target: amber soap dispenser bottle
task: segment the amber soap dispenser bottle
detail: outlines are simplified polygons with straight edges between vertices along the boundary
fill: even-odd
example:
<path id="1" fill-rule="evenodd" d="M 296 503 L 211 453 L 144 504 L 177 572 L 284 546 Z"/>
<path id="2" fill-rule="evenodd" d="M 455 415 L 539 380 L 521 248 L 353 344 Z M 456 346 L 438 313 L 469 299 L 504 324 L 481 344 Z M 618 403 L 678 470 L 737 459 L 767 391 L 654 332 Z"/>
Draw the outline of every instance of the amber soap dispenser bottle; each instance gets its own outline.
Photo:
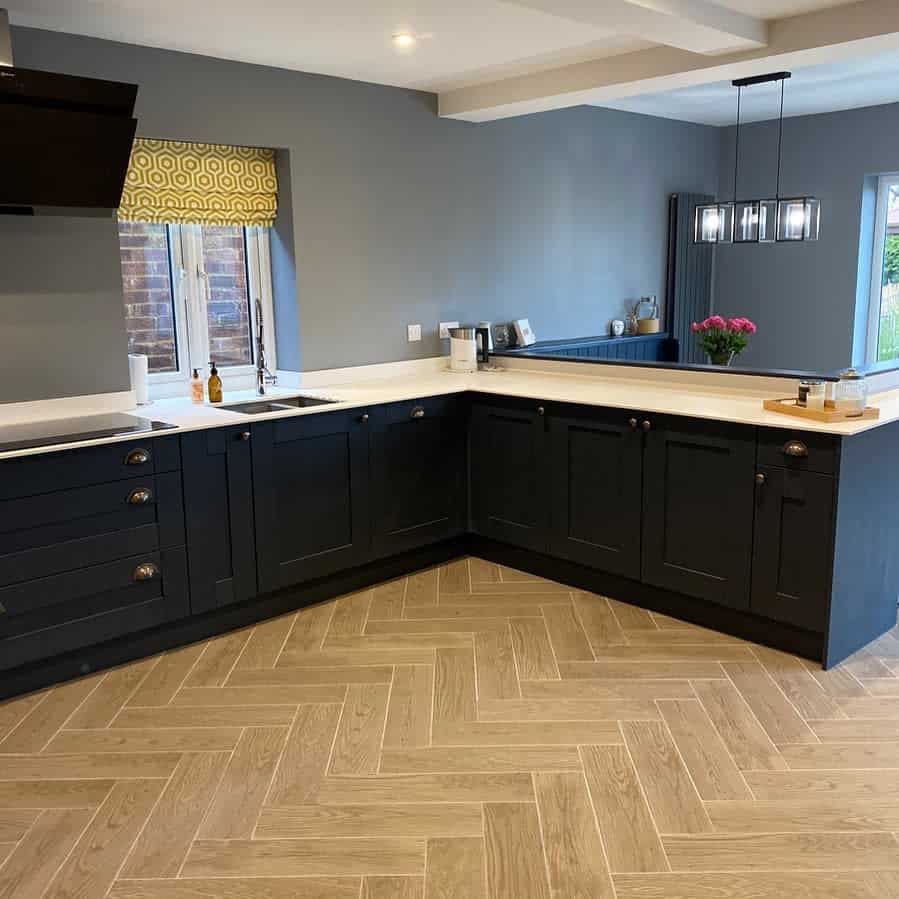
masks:
<path id="1" fill-rule="evenodd" d="M 214 361 L 210 361 L 210 375 L 208 381 L 208 398 L 210 403 L 221 403 L 223 398 L 222 386 L 222 382 L 215 365 Z"/>

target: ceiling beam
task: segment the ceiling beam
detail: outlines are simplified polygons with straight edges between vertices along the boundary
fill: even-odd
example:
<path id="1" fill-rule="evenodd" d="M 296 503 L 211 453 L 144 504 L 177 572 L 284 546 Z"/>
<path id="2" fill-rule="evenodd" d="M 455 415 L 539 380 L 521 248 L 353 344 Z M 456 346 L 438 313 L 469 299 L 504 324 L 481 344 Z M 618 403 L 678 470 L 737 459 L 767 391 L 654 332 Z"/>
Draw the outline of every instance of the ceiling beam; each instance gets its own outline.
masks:
<path id="1" fill-rule="evenodd" d="M 438 112 L 443 117 L 479 122 L 586 104 L 602 105 L 603 101 L 756 75 L 769 71 L 825 63 L 899 49 L 899 19 L 895 0 L 862 0 L 848 4 L 768 23 L 768 44 L 764 47 L 715 56 L 694 53 L 666 45 L 441 93 Z"/>
<path id="2" fill-rule="evenodd" d="M 693 52 L 707 54 L 749 49 L 766 45 L 767 39 L 767 23 L 763 20 L 728 9 L 707 0 L 503 0 L 513 4 L 541 11 L 547 14 Z"/>

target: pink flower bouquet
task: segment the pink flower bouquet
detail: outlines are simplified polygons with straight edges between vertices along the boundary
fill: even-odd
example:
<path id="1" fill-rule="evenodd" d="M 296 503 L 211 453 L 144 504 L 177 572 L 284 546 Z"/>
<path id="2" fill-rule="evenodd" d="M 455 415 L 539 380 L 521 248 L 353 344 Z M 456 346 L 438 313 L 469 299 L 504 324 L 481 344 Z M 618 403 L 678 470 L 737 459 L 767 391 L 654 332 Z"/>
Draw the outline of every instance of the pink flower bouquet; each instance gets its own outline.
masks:
<path id="1" fill-rule="evenodd" d="M 713 315 L 700 322 L 694 322 L 690 329 L 699 336 L 700 344 L 709 357 L 712 364 L 727 365 L 747 347 L 749 336 L 756 333 L 757 327 L 751 320 L 741 317 L 726 319 L 719 315 Z"/>

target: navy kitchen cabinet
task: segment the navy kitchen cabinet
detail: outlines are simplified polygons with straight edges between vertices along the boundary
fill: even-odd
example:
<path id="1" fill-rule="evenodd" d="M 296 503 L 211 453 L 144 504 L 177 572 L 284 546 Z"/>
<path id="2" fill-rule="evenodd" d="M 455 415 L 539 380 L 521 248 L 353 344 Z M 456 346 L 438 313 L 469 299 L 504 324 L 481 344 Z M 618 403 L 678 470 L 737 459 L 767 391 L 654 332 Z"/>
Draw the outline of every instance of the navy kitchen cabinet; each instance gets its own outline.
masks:
<path id="1" fill-rule="evenodd" d="M 252 598 L 257 592 L 255 531 L 250 427 L 237 426 L 189 433 L 181 437 L 189 576 L 192 613 L 204 612 Z"/>
<path id="2" fill-rule="evenodd" d="M 756 428 L 713 421 L 648 415 L 641 418 L 639 427 L 644 432 L 642 581 L 652 585 L 738 609 L 750 608 L 750 573 L 752 557 L 756 437 Z"/>
<path id="3" fill-rule="evenodd" d="M 438 396 L 374 407 L 370 414 L 371 527 L 372 553 L 380 558 L 462 534 L 467 528 L 467 400 L 459 396 Z"/>
<path id="4" fill-rule="evenodd" d="M 8 669 L 89 646 L 189 615 L 180 453 L 177 438 L 166 437 L 135 443 L 121 443 L 8 460 L 0 466 L 0 669 Z"/>
<path id="5" fill-rule="evenodd" d="M 359 565 L 369 558 L 370 523 L 369 518 L 369 412 L 354 410 L 305 415 L 257 423 L 252 426 L 252 458 L 258 585 L 263 594 Z"/>
<path id="6" fill-rule="evenodd" d="M 517 546 L 544 552 L 548 550 L 550 541 L 550 470 L 547 405 L 538 401 L 506 398 L 485 398 L 474 400 L 471 415 L 471 498 L 473 530 L 478 534 Z"/>
<path id="7" fill-rule="evenodd" d="M 643 434 L 637 417 L 622 410 L 593 409 L 582 407 L 564 407 L 555 410 L 550 420 L 552 506 L 550 544 L 551 555 L 633 579 L 639 579 L 641 566 L 641 544 L 643 453 Z"/>

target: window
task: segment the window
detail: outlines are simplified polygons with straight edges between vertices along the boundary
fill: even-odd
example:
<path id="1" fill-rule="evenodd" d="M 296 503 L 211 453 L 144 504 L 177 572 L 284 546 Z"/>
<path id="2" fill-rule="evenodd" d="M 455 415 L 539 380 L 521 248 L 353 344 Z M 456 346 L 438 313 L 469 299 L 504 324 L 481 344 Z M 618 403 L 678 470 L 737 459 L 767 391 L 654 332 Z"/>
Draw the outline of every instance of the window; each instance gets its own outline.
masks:
<path id="1" fill-rule="evenodd" d="M 871 290 L 869 308 L 867 360 L 871 362 L 899 359 L 899 173 L 881 176 L 879 180 L 876 211 Z"/>
<path id="2" fill-rule="evenodd" d="M 126 319 L 130 352 L 147 354 L 154 396 L 179 395 L 195 367 L 208 375 L 208 362 L 213 359 L 231 388 L 250 387 L 254 382 L 257 297 L 262 305 L 266 360 L 274 371 L 274 340 L 268 228 L 260 227 L 155 224 L 142 222 L 119 222 L 119 231 Z"/>

